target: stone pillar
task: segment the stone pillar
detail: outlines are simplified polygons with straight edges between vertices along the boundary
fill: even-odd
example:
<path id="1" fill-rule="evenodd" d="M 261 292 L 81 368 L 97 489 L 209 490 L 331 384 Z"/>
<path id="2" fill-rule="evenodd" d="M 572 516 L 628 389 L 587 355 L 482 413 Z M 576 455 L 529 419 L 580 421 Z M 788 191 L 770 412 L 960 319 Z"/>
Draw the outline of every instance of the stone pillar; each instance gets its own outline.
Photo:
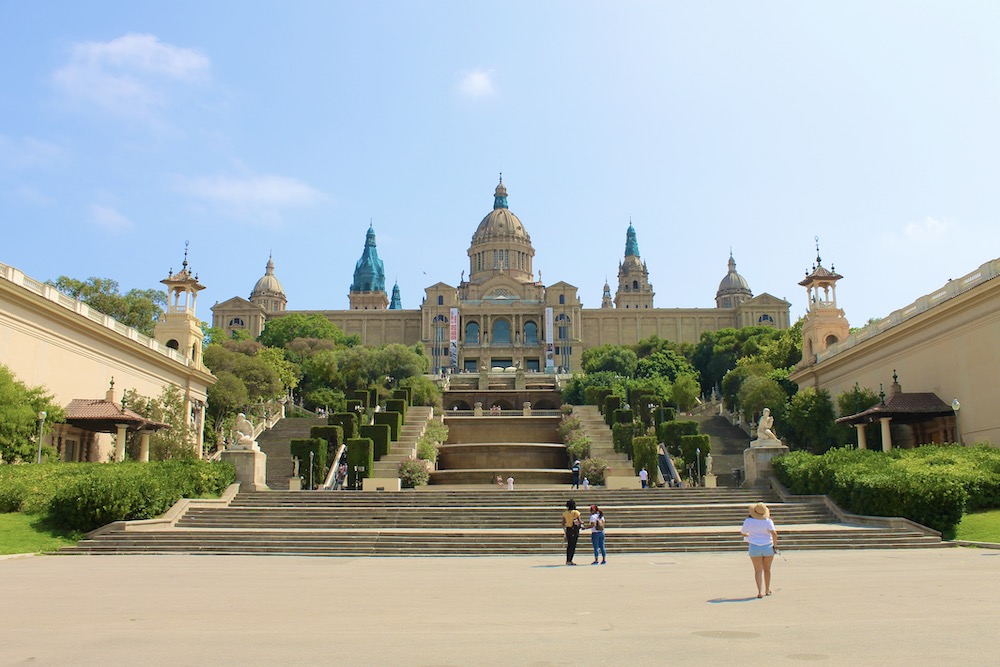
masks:
<path id="1" fill-rule="evenodd" d="M 859 423 L 854 425 L 857 431 L 857 437 L 858 449 L 867 449 L 867 444 L 865 426 L 867 426 L 863 423 Z"/>
<path id="2" fill-rule="evenodd" d="M 891 417 L 882 417 L 880 420 L 881 426 L 882 446 L 884 453 L 892 450 L 892 443 L 890 425 Z"/>
<path id="3" fill-rule="evenodd" d="M 774 476 L 773 466 L 771 462 L 774 457 L 789 453 L 789 448 L 777 440 L 769 440 L 759 441 L 744 450 L 744 458 L 745 480 L 749 486 L 766 486 L 769 478 Z"/>
<path id="4" fill-rule="evenodd" d="M 141 436 L 139 458 L 140 462 L 149 462 L 149 453 L 150 433 L 147 429 L 141 432 Z"/>
<path id="5" fill-rule="evenodd" d="M 263 491 L 268 489 L 266 482 L 266 454 L 258 450 L 248 449 L 237 450 L 227 449 L 221 453 L 220 458 L 233 464 L 236 472 L 236 479 L 241 485 L 241 490 Z"/>
<path id="6" fill-rule="evenodd" d="M 126 452 L 125 446 L 126 442 L 127 424 L 116 424 L 117 430 L 115 448 L 115 456 L 114 461 L 119 462 L 124 461 Z"/>

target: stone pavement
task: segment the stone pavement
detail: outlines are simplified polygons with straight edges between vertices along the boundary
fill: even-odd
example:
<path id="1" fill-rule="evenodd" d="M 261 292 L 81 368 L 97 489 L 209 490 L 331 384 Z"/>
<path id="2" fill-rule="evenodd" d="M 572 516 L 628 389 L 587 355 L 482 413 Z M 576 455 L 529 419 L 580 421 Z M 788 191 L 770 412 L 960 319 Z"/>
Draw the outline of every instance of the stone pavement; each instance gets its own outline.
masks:
<path id="1" fill-rule="evenodd" d="M 751 565 L 744 553 L 614 555 L 614 534 L 608 533 L 609 565 L 590 566 L 589 540 L 581 539 L 576 568 L 542 557 L 466 558 L 348 558 L 147 556 L 12 557 L 0 561 L 0 665 L 301 665 L 324 664 L 432 666 L 506 665 L 696 665 L 722 662 L 738 665 L 983 665 L 1000 663 L 996 626 L 1000 610 L 1000 550 L 962 548 L 942 549 L 789 552 L 774 562 L 773 597 L 756 600 Z"/>

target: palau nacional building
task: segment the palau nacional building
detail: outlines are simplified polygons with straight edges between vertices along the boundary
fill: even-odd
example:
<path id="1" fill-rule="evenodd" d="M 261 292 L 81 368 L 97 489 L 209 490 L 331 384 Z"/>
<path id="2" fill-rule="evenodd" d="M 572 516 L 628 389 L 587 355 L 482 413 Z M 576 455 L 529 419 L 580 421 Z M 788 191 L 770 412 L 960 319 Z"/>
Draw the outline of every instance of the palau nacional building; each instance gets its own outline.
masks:
<path id="1" fill-rule="evenodd" d="M 530 372 L 570 372 L 580 369 L 583 350 L 606 344 L 626 345 L 654 335 L 673 341 L 696 343 L 703 332 L 724 328 L 763 325 L 788 328 L 790 303 L 766 293 L 754 296 L 747 281 L 738 273 L 731 255 L 712 308 L 656 308 L 647 266 L 641 257 L 635 228 L 629 223 L 614 294 L 606 282 L 599 308 L 584 308 L 576 287 L 568 282 L 543 283 L 534 268 L 535 251 L 525 224 L 508 208 L 508 193 L 501 179 L 495 190 L 493 206 L 474 231 L 467 255 L 467 267 L 458 286 L 440 282 L 425 288 L 419 309 L 402 309 L 398 284 L 387 294 L 383 261 L 378 256 L 374 229 L 369 228 L 350 286 L 348 310 L 287 311 L 287 299 L 271 259 L 247 299 L 237 296 L 212 306 L 213 325 L 230 333 L 241 328 L 256 338 L 269 319 L 293 313 L 321 314 L 348 334 L 358 334 L 365 345 L 421 344 L 432 361 L 432 372 L 469 372 L 514 367 Z"/>

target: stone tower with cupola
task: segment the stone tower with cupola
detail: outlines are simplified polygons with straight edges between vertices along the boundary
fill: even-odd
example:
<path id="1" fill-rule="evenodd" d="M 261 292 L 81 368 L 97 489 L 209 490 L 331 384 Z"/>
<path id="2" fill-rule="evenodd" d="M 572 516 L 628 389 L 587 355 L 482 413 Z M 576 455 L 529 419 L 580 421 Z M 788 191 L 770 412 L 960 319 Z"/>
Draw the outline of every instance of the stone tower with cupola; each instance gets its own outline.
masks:
<path id="1" fill-rule="evenodd" d="M 201 322 L 196 315 L 196 305 L 197 293 L 206 288 L 198 282 L 198 276 L 193 274 L 187 260 L 188 251 L 186 243 L 181 271 L 175 273 L 171 270 L 167 278 L 161 281 L 168 289 L 168 302 L 166 311 L 159 319 L 154 328 L 154 338 L 167 347 L 175 350 L 194 368 L 203 369 L 202 354 L 202 343 L 204 336 L 201 326 Z"/>
<path id="2" fill-rule="evenodd" d="M 843 277 L 837 274 L 832 264 L 829 270 L 822 266 L 817 238 L 817 257 L 812 269 L 799 284 L 806 288 L 808 297 L 808 310 L 804 318 L 802 327 L 803 347 L 803 356 L 798 368 L 814 365 L 817 361 L 817 356 L 832 345 L 845 339 L 849 334 L 849 324 L 842 309 L 838 307 L 836 297 L 836 282 Z"/>
<path id="3" fill-rule="evenodd" d="M 631 222 L 627 230 L 624 260 L 619 264 L 618 281 L 618 288 L 614 301 L 615 307 L 619 309 L 653 309 L 653 289 L 649 281 L 647 266 L 641 259 L 635 230 Z"/>

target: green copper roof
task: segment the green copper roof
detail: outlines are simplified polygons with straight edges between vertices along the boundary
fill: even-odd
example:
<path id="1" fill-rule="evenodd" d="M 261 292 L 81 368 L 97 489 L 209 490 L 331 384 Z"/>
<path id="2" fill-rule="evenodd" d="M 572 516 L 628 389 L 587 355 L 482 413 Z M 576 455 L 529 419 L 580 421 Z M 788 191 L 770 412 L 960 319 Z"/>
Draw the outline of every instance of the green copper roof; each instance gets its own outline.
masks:
<path id="1" fill-rule="evenodd" d="M 402 309 L 399 286 L 397 281 L 393 287 L 391 300 L 390 304 L 388 308 L 398 310 Z"/>
<path id="2" fill-rule="evenodd" d="M 385 279 L 383 262 L 379 258 L 377 253 L 375 233 L 371 225 L 366 236 L 365 246 L 361 257 L 356 264 L 351 291 L 356 292 L 372 292 L 385 291 Z"/>
<path id="3" fill-rule="evenodd" d="M 640 254 L 635 230 L 630 221 L 627 233 L 625 252 L 626 257 L 631 256 L 640 257 Z"/>

